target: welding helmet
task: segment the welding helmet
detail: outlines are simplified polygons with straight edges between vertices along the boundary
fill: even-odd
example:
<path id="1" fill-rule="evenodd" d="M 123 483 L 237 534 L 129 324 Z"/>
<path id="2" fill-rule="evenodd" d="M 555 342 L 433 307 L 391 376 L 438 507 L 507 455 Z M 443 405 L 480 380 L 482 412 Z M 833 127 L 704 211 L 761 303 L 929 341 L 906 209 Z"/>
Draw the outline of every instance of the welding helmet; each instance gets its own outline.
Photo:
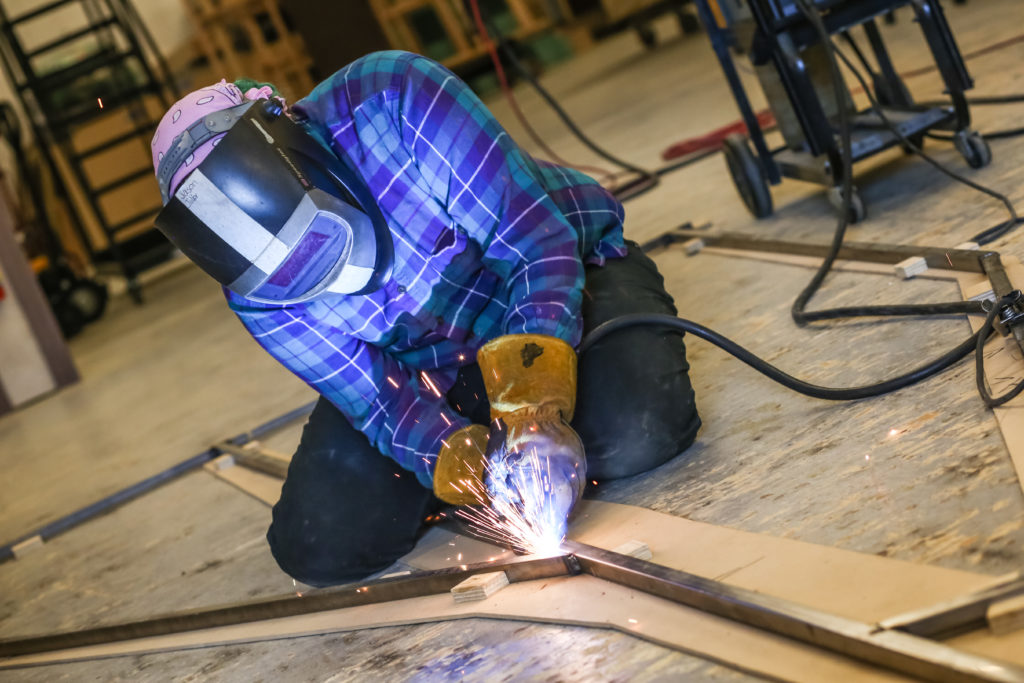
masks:
<path id="1" fill-rule="evenodd" d="M 174 137 L 154 159 L 164 207 L 155 220 L 156 227 L 191 260 L 230 291 L 260 303 L 285 304 L 310 301 L 328 294 L 365 294 L 380 288 L 390 275 L 393 263 L 393 242 L 387 225 L 366 183 L 300 124 L 289 117 L 280 101 L 272 98 L 246 101 L 204 115 Z M 183 167 L 195 166 L 183 176 Z"/>

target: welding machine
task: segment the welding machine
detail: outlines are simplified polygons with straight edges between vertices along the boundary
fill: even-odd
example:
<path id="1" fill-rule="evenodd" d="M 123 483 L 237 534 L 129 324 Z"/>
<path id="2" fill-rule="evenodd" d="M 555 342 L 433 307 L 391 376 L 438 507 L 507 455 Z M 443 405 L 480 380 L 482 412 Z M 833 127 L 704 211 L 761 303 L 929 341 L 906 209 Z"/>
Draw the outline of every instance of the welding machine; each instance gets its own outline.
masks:
<path id="1" fill-rule="evenodd" d="M 970 112 L 964 93 L 973 85 L 938 0 L 695 0 L 698 11 L 745 122 L 750 137 L 734 135 L 725 140 L 723 148 L 729 171 L 746 206 L 758 218 L 769 216 L 773 210 L 769 184 L 777 185 L 784 176 L 828 186 L 828 198 L 837 209 L 843 206 L 843 159 L 837 124 L 840 102 L 850 116 L 851 165 L 889 148 L 906 144 L 889 126 L 895 127 L 905 139 L 919 148 L 928 130 L 952 131 L 954 144 L 970 166 L 977 169 L 991 162 L 991 152 L 985 140 L 970 128 Z M 893 65 L 875 19 L 906 4 L 912 7 L 950 99 L 948 106 L 917 106 Z M 882 116 L 873 107 L 857 112 L 846 84 L 840 83 L 841 101 L 831 75 L 830 57 L 816 29 L 798 3 L 812 3 L 829 35 L 841 35 L 867 70 Z M 785 144 L 771 150 L 733 62 L 733 51 L 747 56 L 754 68 Z M 859 26 L 866 36 L 878 70 L 872 68 L 851 32 Z M 865 218 L 864 203 L 851 184 L 850 222 Z"/>

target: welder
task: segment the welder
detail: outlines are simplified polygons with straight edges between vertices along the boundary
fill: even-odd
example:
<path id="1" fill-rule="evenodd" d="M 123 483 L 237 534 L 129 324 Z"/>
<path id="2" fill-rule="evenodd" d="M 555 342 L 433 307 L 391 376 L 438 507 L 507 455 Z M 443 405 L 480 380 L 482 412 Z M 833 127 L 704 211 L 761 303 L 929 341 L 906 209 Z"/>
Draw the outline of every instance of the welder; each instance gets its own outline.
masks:
<path id="1" fill-rule="evenodd" d="M 489 505 L 525 467 L 524 452 L 545 459 L 545 485 L 562 497 L 546 501 L 566 516 L 587 482 L 627 477 L 661 465 L 690 447 L 700 426 L 681 336 L 651 328 L 633 328 L 605 338 L 577 359 L 575 349 L 585 332 L 612 318 L 631 313 L 676 313 L 654 263 L 622 236 L 623 208 L 604 188 L 581 172 L 534 159 L 519 147 L 465 83 L 436 62 L 410 53 L 389 50 L 360 58 L 319 84 L 308 96 L 289 106 L 269 83 L 224 82 L 192 92 L 166 112 L 153 139 L 153 161 L 165 205 L 155 223 L 182 252 L 222 285 L 230 307 L 260 346 L 321 394 L 294 455 L 267 535 L 272 553 L 283 570 L 300 582 L 320 586 L 356 580 L 383 569 L 413 547 L 427 519 L 445 505 Z"/>

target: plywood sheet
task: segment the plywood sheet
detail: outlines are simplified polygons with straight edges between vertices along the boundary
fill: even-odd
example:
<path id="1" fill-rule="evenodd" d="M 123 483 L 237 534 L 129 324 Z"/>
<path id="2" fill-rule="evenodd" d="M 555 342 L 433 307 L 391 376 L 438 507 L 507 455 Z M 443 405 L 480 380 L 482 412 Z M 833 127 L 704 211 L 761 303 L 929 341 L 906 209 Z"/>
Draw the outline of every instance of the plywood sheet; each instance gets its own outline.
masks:
<path id="1" fill-rule="evenodd" d="M 899 680 L 894 675 L 598 579 L 582 576 L 513 585 L 480 603 L 456 604 L 448 594 L 169 636 L 8 659 L 0 663 L 3 668 L 300 636 L 373 627 L 475 617 L 523 620 L 614 628 L 665 645 L 765 675 L 796 681 L 845 680 Z M 651 546 L 654 561 L 863 621 L 873 621 L 981 588 L 991 581 L 989 577 L 961 571 L 930 567 L 704 524 L 632 506 L 588 501 L 582 503 L 570 536 L 582 542 L 612 548 L 632 539 L 643 539 Z M 958 640 L 965 649 L 1024 663 L 1024 645 L 1020 638 L 981 635 Z"/>

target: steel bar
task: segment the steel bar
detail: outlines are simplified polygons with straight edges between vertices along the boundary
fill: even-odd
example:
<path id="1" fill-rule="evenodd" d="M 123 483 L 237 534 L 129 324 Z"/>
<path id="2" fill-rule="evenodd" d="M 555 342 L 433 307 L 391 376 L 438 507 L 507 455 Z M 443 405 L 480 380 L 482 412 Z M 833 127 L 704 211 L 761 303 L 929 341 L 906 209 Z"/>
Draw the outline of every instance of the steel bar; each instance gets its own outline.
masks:
<path id="1" fill-rule="evenodd" d="M 216 449 L 210 448 L 165 470 L 103 498 L 16 538 L 0 547 L 0 563 L 14 559 L 13 547 L 26 540 L 38 536 L 45 541 L 156 488 L 206 463 L 217 455 Z M 285 413 L 232 438 L 224 443 L 239 446 L 281 427 L 310 413 L 317 402 L 312 402 Z"/>
<path id="2" fill-rule="evenodd" d="M 896 630 L 930 638 L 945 638 L 986 626 L 986 611 L 991 604 L 1018 595 L 1024 594 L 1024 574 L 1018 573 L 1016 577 L 1007 581 L 980 591 L 962 596 L 938 605 L 892 617 L 879 623 L 878 628 Z"/>
<path id="3" fill-rule="evenodd" d="M 1024 682 L 1024 669 L 1011 664 L 967 653 L 911 634 L 889 630 L 826 613 L 788 601 L 701 577 L 609 551 L 573 542 L 565 542 L 562 548 L 578 559 L 582 572 L 748 625 L 759 628 L 876 665 L 928 680 L 957 682 L 966 681 Z"/>
<path id="4" fill-rule="evenodd" d="M 911 257 L 923 257 L 930 268 L 968 272 L 985 273 L 981 260 L 985 255 L 996 253 L 984 250 L 949 249 L 922 246 L 845 242 L 838 254 L 838 259 L 894 264 Z M 829 245 L 766 239 L 747 234 L 727 232 L 711 233 L 704 231 L 681 228 L 669 232 L 645 245 L 647 249 L 697 238 L 701 239 L 705 245 L 724 248 L 819 257 L 827 256 Z"/>
<path id="5" fill-rule="evenodd" d="M 208 608 L 182 611 L 149 619 L 82 630 L 0 641 L 0 657 L 9 657 L 218 627 L 293 616 L 337 609 L 444 593 L 471 575 L 487 572 L 505 571 L 510 583 L 578 574 L 578 567 L 571 557 L 557 556 L 548 558 L 516 560 L 505 564 L 481 563 L 333 588 L 300 596 L 293 594 Z"/>

